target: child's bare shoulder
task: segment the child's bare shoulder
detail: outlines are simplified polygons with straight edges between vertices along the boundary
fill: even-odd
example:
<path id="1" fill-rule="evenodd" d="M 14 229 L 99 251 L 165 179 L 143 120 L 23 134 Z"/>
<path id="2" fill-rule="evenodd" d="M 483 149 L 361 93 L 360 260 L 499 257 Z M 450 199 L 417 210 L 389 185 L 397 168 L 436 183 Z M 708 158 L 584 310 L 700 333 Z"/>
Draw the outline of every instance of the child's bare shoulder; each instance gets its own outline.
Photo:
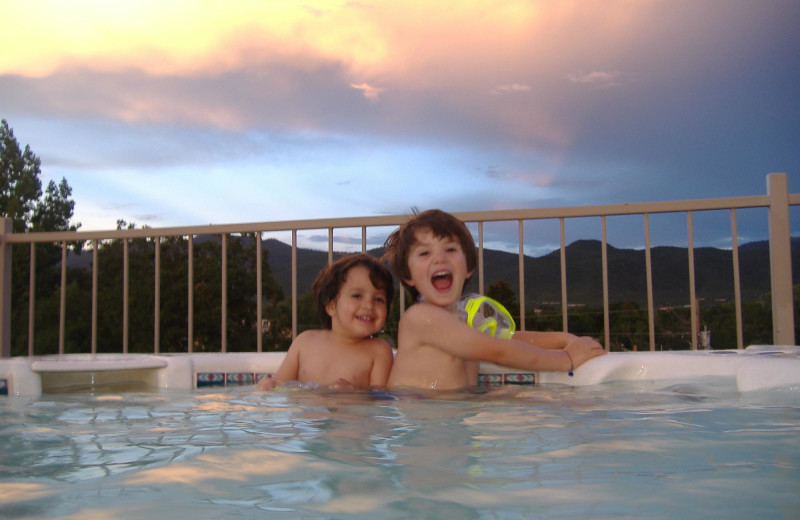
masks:
<path id="1" fill-rule="evenodd" d="M 447 310 L 427 302 L 419 302 L 409 307 L 402 315 L 401 320 L 406 319 L 406 321 L 416 321 L 429 319 L 431 317 L 435 317 L 440 318 L 444 316 L 449 316 L 452 314 Z"/>
<path id="2" fill-rule="evenodd" d="M 375 356 L 383 356 L 387 354 L 392 355 L 392 348 L 389 342 L 381 338 L 371 338 L 365 338 L 361 344 L 363 349 L 370 351 Z"/>
<path id="3" fill-rule="evenodd" d="M 306 330 L 298 334 L 294 341 L 301 340 L 305 340 L 314 339 L 319 337 L 327 331 L 320 329 L 309 329 L 311 330 Z"/>
<path id="4" fill-rule="evenodd" d="M 400 320 L 400 324 L 406 328 L 421 329 L 435 325 L 439 328 L 453 326 L 461 322 L 448 310 L 426 302 L 420 302 L 408 308 L 404 313 Z"/>
<path id="5" fill-rule="evenodd" d="M 313 329 L 304 331 L 297 335 L 292 344 L 292 345 L 296 345 L 301 348 L 307 345 L 312 345 L 327 341 L 328 337 L 328 331 L 321 329 Z"/>

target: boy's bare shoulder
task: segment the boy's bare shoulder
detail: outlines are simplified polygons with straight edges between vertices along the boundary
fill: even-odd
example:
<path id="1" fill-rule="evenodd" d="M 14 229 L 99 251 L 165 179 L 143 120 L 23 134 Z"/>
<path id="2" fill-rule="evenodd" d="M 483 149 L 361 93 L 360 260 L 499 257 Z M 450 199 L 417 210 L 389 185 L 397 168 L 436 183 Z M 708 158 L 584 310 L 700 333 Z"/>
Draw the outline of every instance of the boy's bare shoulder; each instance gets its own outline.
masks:
<path id="1" fill-rule="evenodd" d="M 434 327 L 440 330 L 451 330 L 463 323 L 451 311 L 426 302 L 421 302 L 413 305 L 406 310 L 400 320 L 399 327 L 405 332 L 420 331 Z"/>
<path id="2" fill-rule="evenodd" d="M 413 322 L 422 320 L 426 320 L 432 317 L 440 318 L 444 316 L 451 316 L 450 312 L 438 306 L 425 302 L 419 302 L 409 307 L 403 314 L 400 321 Z"/>

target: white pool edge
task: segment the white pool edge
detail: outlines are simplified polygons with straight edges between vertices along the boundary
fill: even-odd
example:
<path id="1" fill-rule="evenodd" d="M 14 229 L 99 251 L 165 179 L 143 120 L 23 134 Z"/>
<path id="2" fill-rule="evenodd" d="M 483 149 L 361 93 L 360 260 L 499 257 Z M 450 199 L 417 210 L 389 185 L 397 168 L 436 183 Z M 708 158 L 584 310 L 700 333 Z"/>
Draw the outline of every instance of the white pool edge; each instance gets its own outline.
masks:
<path id="1" fill-rule="evenodd" d="M 11 396 L 39 396 L 47 388 L 62 381 L 66 384 L 95 379 L 110 380 L 131 378 L 161 390 L 193 390 L 200 387 L 255 384 L 259 378 L 276 372 L 284 356 L 284 352 L 266 353 L 204 353 L 149 355 L 145 354 L 74 354 L 59 356 L 20 357 L 0 360 L 0 394 Z M 756 345 L 742 351 L 732 350 L 612 353 L 589 361 L 571 375 L 559 372 L 527 372 L 486 363 L 481 364 L 481 382 L 485 384 L 518 384 L 549 383 L 583 386 L 616 381 L 638 381 L 674 379 L 701 379 L 711 377 L 730 378 L 741 392 L 787 387 L 800 387 L 800 346 Z"/>

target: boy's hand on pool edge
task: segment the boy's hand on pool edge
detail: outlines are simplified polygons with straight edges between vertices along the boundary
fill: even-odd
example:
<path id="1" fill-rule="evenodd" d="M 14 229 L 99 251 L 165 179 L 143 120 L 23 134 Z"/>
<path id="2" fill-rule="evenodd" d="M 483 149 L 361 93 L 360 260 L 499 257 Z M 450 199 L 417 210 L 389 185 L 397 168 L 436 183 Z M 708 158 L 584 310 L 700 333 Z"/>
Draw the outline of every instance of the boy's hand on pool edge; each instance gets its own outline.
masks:
<path id="1" fill-rule="evenodd" d="M 577 337 L 570 342 L 564 349 L 571 358 L 573 365 L 573 369 L 577 368 L 590 359 L 606 354 L 602 345 L 594 339 L 586 336 Z"/>

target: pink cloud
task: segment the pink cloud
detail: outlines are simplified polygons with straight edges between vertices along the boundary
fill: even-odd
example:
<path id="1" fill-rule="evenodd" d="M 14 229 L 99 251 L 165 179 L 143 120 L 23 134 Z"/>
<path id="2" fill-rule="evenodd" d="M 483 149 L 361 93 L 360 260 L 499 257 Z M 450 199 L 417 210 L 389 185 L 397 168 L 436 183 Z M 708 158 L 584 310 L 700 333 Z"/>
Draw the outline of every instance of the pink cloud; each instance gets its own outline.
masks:
<path id="1" fill-rule="evenodd" d="M 371 86 L 367 83 L 363 83 L 357 84 L 351 83 L 350 87 L 361 91 L 366 99 L 373 103 L 377 103 L 380 99 L 380 94 L 385 93 L 385 89 Z"/>

